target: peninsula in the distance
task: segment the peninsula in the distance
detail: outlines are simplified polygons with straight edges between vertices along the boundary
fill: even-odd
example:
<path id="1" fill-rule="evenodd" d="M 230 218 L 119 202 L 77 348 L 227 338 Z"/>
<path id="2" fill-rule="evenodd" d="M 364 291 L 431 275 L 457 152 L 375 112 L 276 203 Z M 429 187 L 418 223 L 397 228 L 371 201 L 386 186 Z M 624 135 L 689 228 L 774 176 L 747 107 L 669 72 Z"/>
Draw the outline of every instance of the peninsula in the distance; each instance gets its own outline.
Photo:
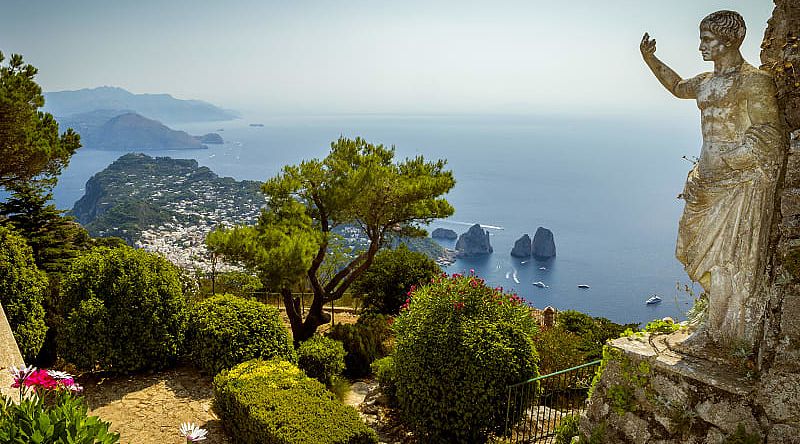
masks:
<path id="1" fill-rule="evenodd" d="M 240 118 L 239 114 L 235 111 L 223 109 L 210 103 L 199 100 L 188 100 L 178 99 L 168 94 L 135 94 L 118 87 L 103 86 L 96 88 L 67 91 L 46 92 L 44 111 L 48 112 L 59 118 L 101 110 L 128 110 L 142 115 L 148 118 L 168 123 L 206 122 L 213 121 L 226 121 Z"/>

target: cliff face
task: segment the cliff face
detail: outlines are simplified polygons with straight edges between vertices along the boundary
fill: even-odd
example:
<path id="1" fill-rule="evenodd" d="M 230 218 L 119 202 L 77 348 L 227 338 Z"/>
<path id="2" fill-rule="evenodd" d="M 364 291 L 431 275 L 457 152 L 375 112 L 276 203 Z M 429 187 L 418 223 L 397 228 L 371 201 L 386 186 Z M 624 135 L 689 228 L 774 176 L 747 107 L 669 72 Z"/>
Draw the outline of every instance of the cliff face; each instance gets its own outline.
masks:
<path id="1" fill-rule="evenodd" d="M 547 259 L 556 256 L 556 250 L 553 233 L 548 229 L 542 227 L 538 227 L 533 239 L 532 252 L 533 256 L 540 259 Z"/>
<path id="2" fill-rule="evenodd" d="M 512 247 L 511 256 L 521 258 L 526 258 L 531 256 L 532 252 L 532 240 L 528 234 L 524 234 L 521 238 L 516 241 L 513 248 Z"/>
<path id="3" fill-rule="evenodd" d="M 431 235 L 432 238 L 436 238 L 450 240 L 455 240 L 459 237 L 456 232 L 452 230 L 443 228 L 436 228 Z"/>
<path id="4" fill-rule="evenodd" d="M 493 252 L 493 249 L 490 244 L 489 233 L 481 228 L 480 224 L 475 224 L 465 233 L 460 236 L 456 244 L 457 255 L 465 257 L 485 255 Z"/>

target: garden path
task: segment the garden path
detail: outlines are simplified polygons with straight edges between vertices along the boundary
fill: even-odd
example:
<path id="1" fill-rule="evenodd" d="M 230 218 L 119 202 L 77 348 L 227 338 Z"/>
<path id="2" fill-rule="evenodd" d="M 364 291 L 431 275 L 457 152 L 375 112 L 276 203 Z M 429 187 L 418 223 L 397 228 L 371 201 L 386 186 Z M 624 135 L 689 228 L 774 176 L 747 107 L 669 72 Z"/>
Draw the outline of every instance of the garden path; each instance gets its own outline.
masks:
<path id="1" fill-rule="evenodd" d="M 120 444 L 156 444 L 185 443 L 178 432 L 181 422 L 193 422 L 208 431 L 207 444 L 225 444 L 232 443 L 223 431 L 222 424 L 211 409 L 213 394 L 210 377 L 201 375 L 197 370 L 189 367 L 180 367 L 156 373 L 104 378 L 94 377 L 81 378 L 80 382 L 84 385 L 84 397 L 90 407 L 90 414 L 100 416 L 103 420 L 112 422 L 111 429 L 121 434 Z"/>

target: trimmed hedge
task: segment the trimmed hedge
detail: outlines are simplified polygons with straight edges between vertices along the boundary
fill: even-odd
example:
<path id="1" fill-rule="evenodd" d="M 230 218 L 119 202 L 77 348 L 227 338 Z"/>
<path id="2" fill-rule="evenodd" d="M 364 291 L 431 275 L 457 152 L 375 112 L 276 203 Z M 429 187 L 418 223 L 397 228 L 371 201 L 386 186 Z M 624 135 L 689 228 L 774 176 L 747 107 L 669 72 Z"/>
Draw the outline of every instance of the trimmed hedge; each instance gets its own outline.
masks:
<path id="1" fill-rule="evenodd" d="M 204 300 L 193 306 L 188 313 L 190 321 L 186 333 L 186 349 L 192 364 L 210 374 L 215 374 L 224 369 L 255 358 L 269 359 L 277 357 L 296 362 L 296 353 L 287 329 L 282 323 L 277 308 L 252 300 L 229 295 L 219 295 Z"/>
<path id="2" fill-rule="evenodd" d="M 385 316 L 378 314 L 363 314 L 355 324 L 335 324 L 327 335 L 332 338 L 342 342 L 346 351 L 345 360 L 346 374 L 351 377 L 363 377 L 371 373 L 370 365 L 373 361 L 387 355 L 388 351 L 384 343 L 390 336 L 391 332 Z"/>
<path id="3" fill-rule="evenodd" d="M 318 381 L 308 377 L 298 368 L 289 362 L 276 360 L 266 361 L 256 359 L 240 364 L 229 370 L 224 370 L 214 378 L 214 409 L 238 444 L 377 444 L 376 433 L 361 421 L 355 409 L 342 403 Z"/>
<path id="4" fill-rule="evenodd" d="M 454 274 L 452 278 L 440 277 L 413 292 L 403 311 L 392 324 L 396 334 L 394 356 L 396 389 L 401 413 L 406 421 L 420 433 L 421 441 L 426 443 L 485 442 L 490 434 L 500 432 L 506 420 L 507 386 L 537 376 L 537 354 L 532 340 L 538 328 L 532 312 L 518 296 L 487 287 L 481 278 Z"/>
<path id="5" fill-rule="evenodd" d="M 46 274 L 38 269 L 35 264 L 31 249 L 23 238 L 6 228 L 0 226 L 0 301 L 10 325 L 15 339 L 26 362 L 32 361 L 36 356 L 44 343 L 47 330 L 45 322 L 45 312 L 43 306 L 44 296 L 48 286 L 48 279 Z"/>
<path id="6" fill-rule="evenodd" d="M 60 355 L 82 369 L 99 369 L 120 373 L 168 367 L 177 359 L 179 348 L 182 344 L 186 321 L 185 301 L 177 267 L 159 255 L 127 247 L 113 249 L 97 248 L 75 260 L 62 281 L 62 292 L 68 315 L 58 337 Z"/>
<path id="7" fill-rule="evenodd" d="M 298 349 L 298 365 L 308 376 L 316 379 L 322 383 L 328 385 L 332 382 L 333 377 L 340 374 L 344 370 L 345 364 L 344 359 L 345 355 L 345 351 L 342 343 L 333 339 L 322 336 L 316 335 L 311 338 L 303 342 Z"/>

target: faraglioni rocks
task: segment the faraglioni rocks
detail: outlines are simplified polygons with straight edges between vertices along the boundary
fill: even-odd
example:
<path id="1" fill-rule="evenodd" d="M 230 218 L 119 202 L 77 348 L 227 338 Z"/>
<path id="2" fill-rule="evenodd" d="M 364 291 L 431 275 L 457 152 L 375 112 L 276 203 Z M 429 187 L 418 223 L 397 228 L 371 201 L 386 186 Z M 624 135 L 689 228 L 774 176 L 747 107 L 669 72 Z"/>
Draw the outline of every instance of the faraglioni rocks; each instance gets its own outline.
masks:
<path id="1" fill-rule="evenodd" d="M 532 255 L 537 258 L 542 259 L 550 258 L 556 256 L 556 250 L 553 233 L 548 229 L 542 227 L 538 227 L 532 243 Z"/>
<path id="2" fill-rule="evenodd" d="M 457 233 L 454 230 L 442 228 L 437 228 L 432 232 L 431 237 L 433 238 L 451 240 L 456 240 L 458 237 Z"/>
<path id="3" fill-rule="evenodd" d="M 465 257 L 478 256 L 492 253 L 493 249 L 490 244 L 489 233 L 481 228 L 480 224 L 475 224 L 465 233 L 460 236 L 456 244 L 456 252 L 459 257 Z"/>
<path id="4" fill-rule="evenodd" d="M 532 252 L 532 240 L 528 234 L 524 234 L 523 236 L 516 241 L 513 248 L 511 252 L 511 256 L 519 258 L 526 258 L 531 256 Z"/>

